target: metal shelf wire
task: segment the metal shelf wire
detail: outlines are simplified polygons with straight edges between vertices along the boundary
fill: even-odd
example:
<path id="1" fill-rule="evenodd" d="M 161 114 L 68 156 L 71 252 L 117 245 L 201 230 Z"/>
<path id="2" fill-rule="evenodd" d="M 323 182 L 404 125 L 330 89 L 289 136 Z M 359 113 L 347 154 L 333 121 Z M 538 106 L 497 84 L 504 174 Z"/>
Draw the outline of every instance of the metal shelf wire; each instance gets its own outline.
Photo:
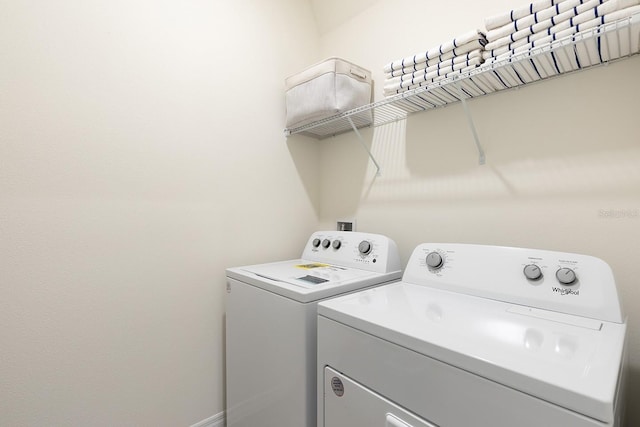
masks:
<path id="1" fill-rule="evenodd" d="M 302 134 L 321 139 L 367 126 L 378 126 L 406 118 L 409 114 L 437 108 L 460 101 L 464 104 L 465 100 L 590 68 L 633 56 L 640 52 L 640 13 L 627 18 L 598 26 L 512 56 L 492 62 L 486 62 L 477 68 L 358 108 L 298 127 L 285 130 L 285 135 Z"/>

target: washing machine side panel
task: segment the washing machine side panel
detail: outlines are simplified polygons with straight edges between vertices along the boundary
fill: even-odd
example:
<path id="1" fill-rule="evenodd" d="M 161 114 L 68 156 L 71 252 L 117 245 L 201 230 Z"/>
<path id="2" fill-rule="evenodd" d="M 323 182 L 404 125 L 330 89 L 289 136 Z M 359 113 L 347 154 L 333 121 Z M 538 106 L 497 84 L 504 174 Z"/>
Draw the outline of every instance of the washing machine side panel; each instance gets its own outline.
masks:
<path id="1" fill-rule="evenodd" d="M 328 366 L 416 415 L 441 427 L 485 427 L 508 426 L 529 427 L 552 426 L 575 427 L 604 427 L 605 424 L 504 386 L 468 372 L 352 328 L 320 315 L 318 321 L 318 383 L 324 380 L 324 368 Z M 318 427 L 334 427 L 327 419 L 324 390 L 318 387 Z"/>
<path id="2" fill-rule="evenodd" d="M 316 362 L 316 343 L 315 339 L 316 317 L 315 304 L 303 304 L 228 277 L 226 324 L 226 387 L 227 427 L 308 427 L 315 426 L 315 394 L 309 391 L 315 389 L 315 377 L 306 373 L 313 372 Z"/>

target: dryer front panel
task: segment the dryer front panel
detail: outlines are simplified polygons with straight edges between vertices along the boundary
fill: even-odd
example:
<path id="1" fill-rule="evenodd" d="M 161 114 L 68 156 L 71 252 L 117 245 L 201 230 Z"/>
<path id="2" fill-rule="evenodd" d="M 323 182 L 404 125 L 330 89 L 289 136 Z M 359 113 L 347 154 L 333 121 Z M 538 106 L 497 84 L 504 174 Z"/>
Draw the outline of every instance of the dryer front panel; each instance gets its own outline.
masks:
<path id="1" fill-rule="evenodd" d="M 438 427 L 420 418 L 362 385 L 326 366 L 324 372 L 324 413 L 325 426 L 338 427 L 369 427 L 373 426 L 396 427 Z"/>

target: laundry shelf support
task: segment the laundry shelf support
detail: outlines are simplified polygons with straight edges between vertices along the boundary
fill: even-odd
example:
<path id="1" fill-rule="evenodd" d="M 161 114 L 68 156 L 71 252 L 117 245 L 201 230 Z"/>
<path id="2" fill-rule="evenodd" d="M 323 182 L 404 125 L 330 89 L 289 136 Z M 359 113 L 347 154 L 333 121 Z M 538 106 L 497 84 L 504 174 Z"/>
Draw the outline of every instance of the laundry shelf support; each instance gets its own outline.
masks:
<path id="1" fill-rule="evenodd" d="M 363 138 L 358 129 L 354 123 L 351 117 L 348 117 L 348 120 L 353 130 L 356 134 L 360 142 L 374 164 L 376 168 L 376 176 L 381 176 L 381 169 L 379 164 L 374 157 L 370 150 L 367 146 Z"/>
<path id="2" fill-rule="evenodd" d="M 483 166 L 486 162 L 486 159 L 484 151 L 479 139 L 475 125 L 468 105 L 464 94 L 459 84 L 455 84 L 455 88 L 457 89 L 458 95 L 461 101 L 470 130 L 474 139 L 475 144 L 478 152 L 478 163 Z"/>

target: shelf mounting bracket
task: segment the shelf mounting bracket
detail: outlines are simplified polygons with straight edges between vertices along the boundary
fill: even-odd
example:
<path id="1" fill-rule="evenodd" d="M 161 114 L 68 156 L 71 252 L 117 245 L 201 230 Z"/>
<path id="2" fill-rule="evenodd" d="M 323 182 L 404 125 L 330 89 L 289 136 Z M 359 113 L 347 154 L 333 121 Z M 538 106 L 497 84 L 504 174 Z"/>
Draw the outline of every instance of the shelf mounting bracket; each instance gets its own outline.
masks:
<path id="1" fill-rule="evenodd" d="M 346 117 L 348 121 L 358 138 L 358 139 L 374 164 L 376 168 L 376 176 L 381 176 L 381 170 L 380 166 L 372 154 L 368 147 L 367 147 L 365 142 L 359 131 L 353 122 L 351 118 L 352 117 Z"/>
<path id="2" fill-rule="evenodd" d="M 472 133 L 476 147 L 478 151 L 478 161 L 480 165 L 484 165 L 486 161 L 485 153 L 479 139 L 477 132 L 470 110 L 466 101 L 467 98 L 461 88 L 459 82 L 455 81 L 454 86 L 458 92 L 458 96 L 460 99 L 467 119 L 468 125 Z"/>

